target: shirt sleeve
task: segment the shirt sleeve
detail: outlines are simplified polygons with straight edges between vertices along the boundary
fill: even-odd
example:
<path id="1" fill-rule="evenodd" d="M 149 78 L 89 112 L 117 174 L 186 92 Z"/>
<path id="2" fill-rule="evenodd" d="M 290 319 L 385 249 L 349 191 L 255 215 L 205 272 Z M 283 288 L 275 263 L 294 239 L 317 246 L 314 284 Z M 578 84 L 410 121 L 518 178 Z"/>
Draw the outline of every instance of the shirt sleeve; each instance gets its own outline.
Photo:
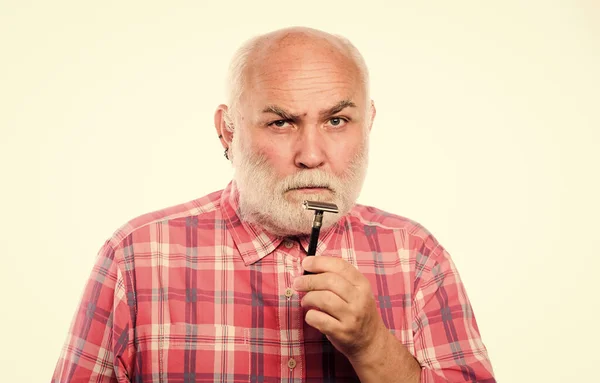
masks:
<path id="1" fill-rule="evenodd" d="M 428 237 L 417 257 L 415 286 L 414 319 L 413 326 L 416 358 L 422 366 L 421 383 L 456 382 L 495 382 L 493 371 L 486 349 L 482 341 L 472 308 L 456 268 L 448 253 L 434 238 Z"/>
<path id="2" fill-rule="evenodd" d="M 127 301 L 123 276 L 115 259 L 115 251 L 107 240 L 99 252 L 91 274 L 86 284 L 83 295 L 71 324 L 69 332 L 54 372 L 52 382 L 56 383 L 95 382 L 129 382 L 132 370 L 133 351 L 130 342 L 131 316 Z"/>

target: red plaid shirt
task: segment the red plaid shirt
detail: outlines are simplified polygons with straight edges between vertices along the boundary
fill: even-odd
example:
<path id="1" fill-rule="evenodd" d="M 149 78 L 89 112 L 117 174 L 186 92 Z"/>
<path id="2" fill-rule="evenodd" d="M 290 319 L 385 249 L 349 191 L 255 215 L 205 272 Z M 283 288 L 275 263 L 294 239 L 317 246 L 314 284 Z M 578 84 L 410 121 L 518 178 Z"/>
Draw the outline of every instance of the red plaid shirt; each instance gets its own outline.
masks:
<path id="1" fill-rule="evenodd" d="M 301 263 L 308 245 L 307 238 L 279 238 L 239 220 L 237 190 L 233 181 L 226 189 L 193 201 L 136 218 L 117 231 L 101 248 L 53 377 L 53 382 L 287 382 L 358 381 L 351 365 L 318 331 L 305 324 L 299 294 L 291 289 L 293 278 L 302 274 Z M 493 373 L 466 293 L 448 253 L 423 227 L 407 219 L 364 206 L 358 205 L 335 226 L 322 232 L 316 255 L 341 257 L 357 267 L 370 280 L 383 322 L 422 365 L 421 382 L 494 382 Z"/>

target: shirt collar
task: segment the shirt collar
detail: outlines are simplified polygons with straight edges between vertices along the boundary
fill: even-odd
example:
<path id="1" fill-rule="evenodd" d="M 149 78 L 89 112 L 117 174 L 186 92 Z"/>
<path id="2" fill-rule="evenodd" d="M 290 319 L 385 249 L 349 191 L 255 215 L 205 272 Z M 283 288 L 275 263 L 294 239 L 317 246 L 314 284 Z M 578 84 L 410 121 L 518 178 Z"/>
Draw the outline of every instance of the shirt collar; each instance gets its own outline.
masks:
<path id="1" fill-rule="evenodd" d="M 220 204 L 227 229 L 230 233 L 244 263 L 247 266 L 256 262 L 274 251 L 282 242 L 287 237 L 276 236 L 266 231 L 261 227 L 243 220 L 240 217 L 239 206 L 239 191 L 236 185 L 235 181 L 231 181 L 222 192 Z M 347 217 L 343 217 L 336 224 L 329 228 L 321 231 L 316 251 L 317 256 L 325 254 L 335 256 L 340 256 L 339 252 L 341 240 L 347 229 Z M 307 251 L 309 242 L 309 235 L 294 237 L 301 245 L 305 252 Z"/>

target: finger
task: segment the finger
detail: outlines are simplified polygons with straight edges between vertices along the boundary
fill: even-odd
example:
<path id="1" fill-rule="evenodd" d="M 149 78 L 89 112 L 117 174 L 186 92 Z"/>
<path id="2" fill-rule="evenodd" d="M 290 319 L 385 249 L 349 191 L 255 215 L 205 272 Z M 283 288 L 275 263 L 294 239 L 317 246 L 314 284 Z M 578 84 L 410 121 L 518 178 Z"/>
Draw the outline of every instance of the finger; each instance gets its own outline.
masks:
<path id="1" fill-rule="evenodd" d="M 355 286 L 350 283 L 349 281 L 339 274 L 331 272 L 326 272 L 318 274 L 302 276 L 296 278 L 293 283 L 293 286 L 296 291 L 304 292 L 313 291 L 330 291 L 338 296 L 345 301 L 349 302 L 354 299 L 355 293 Z"/>
<path id="2" fill-rule="evenodd" d="M 306 270 L 310 272 L 316 273 L 331 272 L 339 274 L 355 285 L 359 284 L 365 277 L 352 265 L 343 259 L 342 258 L 326 256 L 312 256 L 310 257 L 306 257 L 302 262 L 302 267 Z"/>
<path id="3" fill-rule="evenodd" d="M 327 314 L 341 322 L 343 317 L 348 317 L 350 310 L 348 303 L 335 294 L 329 291 L 311 291 L 304 296 L 301 302 L 301 307 L 312 309 L 317 309 Z"/>
<path id="4" fill-rule="evenodd" d="M 326 313 L 316 310 L 312 309 L 308 310 L 305 316 L 305 322 L 312 327 L 318 330 L 322 333 L 326 335 L 330 335 L 334 333 L 336 329 L 341 328 L 339 321 L 334 318 Z"/>

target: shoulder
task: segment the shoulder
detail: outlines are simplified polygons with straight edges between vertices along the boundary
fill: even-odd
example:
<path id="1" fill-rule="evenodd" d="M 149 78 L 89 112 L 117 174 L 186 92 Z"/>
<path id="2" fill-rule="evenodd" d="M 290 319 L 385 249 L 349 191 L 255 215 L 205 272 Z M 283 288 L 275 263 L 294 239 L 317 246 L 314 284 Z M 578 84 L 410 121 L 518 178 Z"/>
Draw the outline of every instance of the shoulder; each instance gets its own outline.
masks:
<path id="1" fill-rule="evenodd" d="M 379 233 L 393 234 L 400 242 L 401 247 L 417 250 L 423 254 L 429 254 L 435 251 L 445 251 L 438 241 L 430 231 L 420 223 L 412 219 L 385 211 L 372 206 L 356 204 L 348 215 L 350 225 L 355 229 L 369 227 Z"/>
<path id="2" fill-rule="evenodd" d="M 146 213 L 131 219 L 119 227 L 108 240 L 106 244 L 114 249 L 121 246 L 124 240 L 129 237 L 139 235 L 145 236 L 149 229 L 157 225 L 166 224 L 176 224 L 180 222 L 184 224 L 191 219 L 196 220 L 204 217 L 209 218 L 213 218 L 221 203 L 220 201 L 222 189 L 193 200 Z"/>
<path id="3" fill-rule="evenodd" d="M 349 216 L 352 224 L 356 224 L 377 227 L 383 230 L 399 230 L 416 235 L 430 235 L 426 228 L 418 222 L 409 218 L 382 210 L 372 206 L 356 204 L 349 213 Z"/>

